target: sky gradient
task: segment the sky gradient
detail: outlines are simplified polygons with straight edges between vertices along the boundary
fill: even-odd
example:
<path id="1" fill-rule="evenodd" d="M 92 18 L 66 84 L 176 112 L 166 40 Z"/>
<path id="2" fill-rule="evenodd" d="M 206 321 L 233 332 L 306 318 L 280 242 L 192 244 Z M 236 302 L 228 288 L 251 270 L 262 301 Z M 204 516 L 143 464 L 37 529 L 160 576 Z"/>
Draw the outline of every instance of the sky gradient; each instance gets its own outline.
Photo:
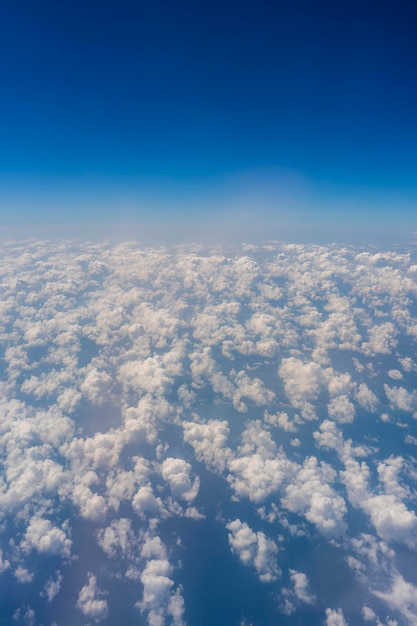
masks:
<path id="1" fill-rule="evenodd" d="M 229 224 L 246 222 L 249 235 L 256 226 L 271 238 L 302 236 L 303 229 L 314 237 L 328 229 L 330 237 L 355 226 L 368 240 L 376 229 L 412 233 L 417 226 L 416 213 L 417 82 L 416 4 L 411 2 L 276 2 L 120 2 L 76 1 L 64 6 L 51 1 L 14 3 L 6 0 L 0 8 L 1 97 L 0 102 L 0 223 L 5 236 L 38 234 L 103 235 L 120 231 L 120 237 L 166 227 L 169 235 L 192 230 L 191 237 L 209 223 L 214 234 Z"/>

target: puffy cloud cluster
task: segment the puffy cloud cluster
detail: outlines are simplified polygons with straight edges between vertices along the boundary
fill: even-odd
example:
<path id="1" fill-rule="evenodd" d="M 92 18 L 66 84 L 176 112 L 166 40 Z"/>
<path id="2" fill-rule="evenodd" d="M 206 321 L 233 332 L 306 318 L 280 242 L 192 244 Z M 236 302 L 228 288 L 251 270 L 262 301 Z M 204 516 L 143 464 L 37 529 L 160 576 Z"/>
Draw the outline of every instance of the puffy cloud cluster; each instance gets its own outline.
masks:
<path id="1" fill-rule="evenodd" d="M 417 580 L 409 581 L 394 558 L 398 543 L 411 552 L 417 548 L 417 518 L 415 512 L 415 466 L 402 450 L 391 448 L 402 431 L 401 442 L 413 444 L 417 399 L 414 387 L 415 363 L 417 276 L 413 253 L 365 251 L 351 248 L 269 244 L 232 250 L 194 246 L 144 249 L 132 243 L 25 242 L 4 244 L 0 249 L 2 299 L 0 305 L 1 376 L 0 385 L 0 447 L 2 462 L 0 477 L 1 572 L 24 589 L 35 589 L 54 612 L 55 598 L 64 593 L 66 576 L 77 561 L 89 575 L 79 584 L 75 612 L 92 622 L 111 620 L 111 577 L 136 585 L 132 602 L 151 626 L 182 625 L 186 620 L 185 595 L 177 579 L 188 540 L 184 522 L 196 524 L 216 506 L 216 520 L 236 557 L 251 568 L 261 582 L 274 582 L 284 613 L 322 601 L 311 592 L 308 576 L 289 565 L 281 578 L 289 583 L 279 590 L 278 544 L 316 536 L 345 552 L 351 572 L 396 615 L 413 623 L 417 609 L 412 599 Z M 13 614 L 34 624 L 46 621 L 29 606 L 30 592 Z M 329 626 L 347 623 L 341 609 L 329 608 L 324 619 Z M 82 547 L 84 535 L 90 536 L 94 561 L 112 564 L 98 570 Z M 363 618 L 382 622 L 370 601 Z M 248 511 L 257 516 L 260 526 L 255 533 Z"/>
<path id="2" fill-rule="evenodd" d="M 44 593 L 41 595 L 45 595 L 48 601 L 51 602 L 60 591 L 63 578 L 62 574 L 59 572 L 56 573 L 56 578 L 52 578 L 47 581 L 44 588 Z"/>
<path id="3" fill-rule="evenodd" d="M 311 591 L 309 581 L 306 574 L 293 569 L 289 569 L 291 587 L 284 587 L 281 593 L 283 602 L 282 603 L 281 609 L 284 614 L 289 615 L 295 613 L 299 604 L 310 605 L 314 605 L 317 599 L 315 595 Z"/>
<path id="4" fill-rule="evenodd" d="M 370 486 L 371 473 L 369 467 L 365 461 L 358 462 L 354 456 L 362 455 L 363 450 L 353 448 L 351 440 L 343 441 L 340 431 L 330 421 L 324 421 L 315 436 L 320 446 L 336 449 L 345 468 L 341 473 L 341 477 L 346 487 L 348 497 L 351 504 L 363 510 L 369 517 L 378 535 L 387 542 L 398 543 L 403 543 L 412 549 L 417 549 L 417 517 L 414 511 L 409 509 L 403 501 L 409 497 L 409 490 L 401 484 L 400 471 L 404 463 L 401 457 L 396 458 L 390 457 L 377 465 L 377 471 L 379 482 L 379 489 L 375 492 L 371 491 Z"/>
<path id="5" fill-rule="evenodd" d="M 279 369 L 279 374 L 283 380 L 285 392 L 294 408 L 300 409 L 302 415 L 307 419 L 316 419 L 316 415 L 313 407 L 311 403 L 318 399 L 322 387 L 325 383 L 325 379 L 323 371 L 319 363 L 312 361 L 305 364 L 299 359 L 292 357 L 283 360 Z"/>
<path id="6" fill-rule="evenodd" d="M 59 555 L 63 557 L 69 557 L 71 552 L 72 542 L 66 535 L 65 531 L 61 528 L 54 527 L 49 520 L 43 519 L 39 517 L 32 517 L 27 528 L 24 538 L 20 545 L 22 550 L 27 553 L 34 549 L 41 553 L 48 555 Z"/>
<path id="7" fill-rule="evenodd" d="M 307 520 L 316 525 L 323 534 L 329 537 L 339 537 L 344 533 L 347 527 L 344 519 L 346 512 L 346 505 L 343 497 L 339 496 L 329 484 L 337 478 L 334 470 L 326 464 L 319 465 L 315 457 L 308 457 L 305 461 L 293 480 L 286 488 L 283 503 L 291 512 L 303 512 Z"/>
<path id="8" fill-rule="evenodd" d="M 199 487 L 199 477 L 195 478 L 193 483 L 190 477 L 191 465 L 182 459 L 173 458 L 169 457 L 163 461 L 161 472 L 162 476 L 169 484 L 172 495 L 177 498 L 190 502 L 194 500 L 198 493 Z"/>
<path id="9" fill-rule="evenodd" d="M 309 586 L 309 582 L 307 577 L 305 573 L 299 572 L 295 570 L 290 569 L 290 577 L 293 584 L 294 593 L 297 599 L 306 604 L 313 604 L 316 598 L 311 592 Z"/>
<path id="10" fill-rule="evenodd" d="M 90 572 L 88 575 L 88 583 L 80 590 L 76 606 L 83 614 L 83 615 L 89 619 L 93 619 L 97 623 L 98 623 L 104 620 L 108 617 L 108 607 L 106 599 L 103 598 L 103 592 L 98 588 L 96 576 Z"/>
<path id="11" fill-rule="evenodd" d="M 226 527 L 230 531 L 228 536 L 230 546 L 233 552 L 238 555 L 240 559 L 245 565 L 254 567 L 260 580 L 265 583 L 274 581 L 279 577 L 281 573 L 276 561 L 276 556 L 278 552 L 278 548 L 276 544 L 273 540 L 267 538 L 264 533 L 260 531 L 256 533 L 245 523 L 238 519 L 228 523 Z"/>
<path id="12" fill-rule="evenodd" d="M 348 625 L 344 617 L 343 611 L 340 608 L 335 610 L 328 608 L 326 611 L 326 620 L 325 622 L 326 626 L 348 626 Z"/>
<path id="13" fill-rule="evenodd" d="M 143 586 L 143 600 L 137 605 L 141 610 L 147 612 L 150 626 L 161 626 L 165 623 L 167 615 L 171 615 L 174 626 L 183 626 L 183 620 L 184 604 L 180 587 L 173 591 L 174 582 L 171 578 L 173 568 L 167 559 L 165 546 L 158 537 L 148 537 L 144 543 L 141 552 L 141 556 L 147 559 L 146 564 L 140 575 L 140 580 Z"/>
<path id="14" fill-rule="evenodd" d="M 211 469 L 216 472 L 223 472 L 231 456 L 231 450 L 225 445 L 227 441 L 230 431 L 227 421 L 223 421 L 212 419 L 208 423 L 190 422 L 183 422 L 182 426 L 184 430 L 184 441 L 193 447 L 197 460 L 203 462 Z"/>
<path id="15" fill-rule="evenodd" d="M 401 574 L 397 574 L 394 578 L 391 589 L 387 592 L 378 591 L 374 594 L 386 602 L 391 608 L 400 612 L 411 626 L 415 626 L 417 623 L 417 586 L 405 580 Z"/>

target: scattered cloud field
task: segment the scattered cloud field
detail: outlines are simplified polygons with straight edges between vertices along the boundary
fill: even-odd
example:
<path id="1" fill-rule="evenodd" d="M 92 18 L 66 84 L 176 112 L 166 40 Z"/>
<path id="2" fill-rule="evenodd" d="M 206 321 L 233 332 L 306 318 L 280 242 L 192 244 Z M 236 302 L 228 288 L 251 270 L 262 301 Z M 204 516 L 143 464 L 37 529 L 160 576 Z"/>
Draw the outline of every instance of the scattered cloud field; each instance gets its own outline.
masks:
<path id="1" fill-rule="evenodd" d="M 416 513 L 417 389 L 417 256 L 414 249 L 387 251 L 331 246 L 269 244 L 231 249 L 191 245 L 172 248 L 143 248 L 133 243 L 29 242 L 1 245 L 1 333 L 0 508 L 2 596 L 0 612 L 6 623 L 59 626 L 131 624 L 180 626 L 300 624 L 336 626 L 368 624 L 383 626 L 417 625 L 417 517 Z"/>

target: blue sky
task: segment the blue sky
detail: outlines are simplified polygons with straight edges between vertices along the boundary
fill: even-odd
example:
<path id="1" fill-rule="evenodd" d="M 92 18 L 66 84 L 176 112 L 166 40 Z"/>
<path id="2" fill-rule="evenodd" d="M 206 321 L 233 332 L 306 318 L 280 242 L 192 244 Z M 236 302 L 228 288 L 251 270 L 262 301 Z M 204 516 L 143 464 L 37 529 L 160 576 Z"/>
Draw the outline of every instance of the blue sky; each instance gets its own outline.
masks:
<path id="1" fill-rule="evenodd" d="M 243 221 L 253 227 L 264 223 L 270 237 L 270 229 L 296 235 L 299 221 L 314 237 L 326 227 L 335 234 L 355 225 L 369 234 L 376 224 L 409 232 L 415 231 L 417 119 L 417 46 L 414 29 L 417 18 L 417 6 L 411 2 L 241 2 L 74 2 L 67 4 L 4 1 L 0 9 L 1 98 L 0 103 L 0 221 L 5 233 L 58 232 L 64 223 L 70 233 L 100 234 L 120 228 L 120 235 L 167 225 L 181 233 L 192 224 L 216 227 Z"/>

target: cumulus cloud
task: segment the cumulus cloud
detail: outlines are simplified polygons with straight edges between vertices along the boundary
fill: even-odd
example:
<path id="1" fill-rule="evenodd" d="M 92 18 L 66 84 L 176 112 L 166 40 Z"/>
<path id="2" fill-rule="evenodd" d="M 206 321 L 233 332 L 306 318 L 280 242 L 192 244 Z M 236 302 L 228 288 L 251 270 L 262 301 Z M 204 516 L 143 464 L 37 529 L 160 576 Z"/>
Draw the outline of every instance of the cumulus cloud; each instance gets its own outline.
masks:
<path id="1" fill-rule="evenodd" d="M 397 369 L 392 369 L 387 371 L 387 373 L 390 378 L 394 380 L 401 380 L 403 377 L 403 375 L 401 371 Z"/>
<path id="2" fill-rule="evenodd" d="M 99 371 L 96 367 L 91 367 L 80 387 L 81 392 L 93 403 L 102 406 L 109 398 L 109 392 L 111 391 L 112 383 L 112 378 L 107 372 Z"/>
<path id="3" fill-rule="evenodd" d="M 140 515 L 157 515 L 162 508 L 162 504 L 160 499 L 155 496 L 151 486 L 147 484 L 146 486 L 140 487 L 138 491 L 135 495 L 132 501 L 132 505 L 134 510 Z"/>
<path id="4" fill-rule="evenodd" d="M 367 513 L 379 536 L 386 541 L 396 543 L 402 543 L 415 550 L 417 538 L 417 517 L 413 511 L 408 509 L 406 505 L 401 501 L 402 490 L 393 478 L 394 474 L 385 470 L 380 465 L 380 475 L 387 488 L 385 493 L 373 494 L 369 488 L 370 471 L 365 462 L 359 463 L 351 458 L 346 458 L 346 469 L 341 473 L 347 489 L 349 499 L 353 505 L 363 509 Z"/>
<path id="5" fill-rule="evenodd" d="M 190 475 L 191 469 L 191 465 L 182 459 L 178 459 L 169 457 L 163 462 L 161 470 L 162 477 L 169 483 L 172 495 L 177 498 L 192 502 L 198 494 L 199 486 L 199 479 L 197 476 L 192 482 Z"/>
<path id="6" fill-rule="evenodd" d="M 0 527 L 3 536 L 0 571 L 10 572 L 23 598 L 42 590 L 38 616 L 26 618 L 43 623 L 66 588 L 64 580 L 75 559 L 86 572 L 92 567 L 78 537 L 89 532 L 102 558 L 112 562 L 99 573 L 103 589 L 112 575 L 135 583 L 137 605 L 151 626 L 183 625 L 185 610 L 183 589 L 175 583 L 175 570 L 189 544 L 184 521 L 199 525 L 202 515 L 193 504 L 198 495 L 201 510 L 226 522 L 230 548 L 265 583 L 279 577 L 277 542 L 286 544 L 315 530 L 342 550 L 358 582 L 409 623 L 417 609 L 410 600 L 415 584 L 393 566 L 398 543 L 414 551 L 417 544 L 413 461 L 389 448 L 397 411 L 402 411 L 401 426 L 410 428 L 404 442 L 415 444 L 412 427 L 417 405 L 411 377 L 416 368 L 411 351 L 417 328 L 413 306 L 417 293 L 414 253 L 366 251 L 343 247 L 269 244 L 232 250 L 194 246 L 144 249 L 134 243 L 27 242 L 1 245 L 0 340 L 4 349 L 0 395 L 1 424 Z M 91 573 L 78 598 L 77 609 L 87 622 L 111 620 L 110 596 L 105 596 Z M 290 568 L 281 600 L 287 614 L 315 600 L 305 573 Z M 365 513 L 368 538 L 356 535 L 347 506 Z M 246 510 L 260 516 L 265 528 L 257 533 L 238 517 Z M 166 547 L 161 538 L 168 518 L 175 518 L 175 536 Z M 341 610 L 328 608 L 327 624 L 346 623 Z M 23 620 L 27 608 L 20 608 L 19 619 Z M 362 613 L 379 624 L 369 610 Z"/>
<path id="7" fill-rule="evenodd" d="M 317 400 L 322 387 L 326 382 L 321 366 L 314 362 L 304 363 L 299 359 L 291 357 L 282 360 L 279 370 L 279 375 L 283 379 L 285 391 L 292 405 L 296 408 L 301 410 L 301 414 L 307 419 L 315 419 L 316 415 L 310 402 Z"/>
<path id="8" fill-rule="evenodd" d="M 284 587 L 281 593 L 281 610 L 284 614 L 289 615 L 295 613 L 299 604 L 314 605 L 317 598 L 311 591 L 308 578 L 305 573 L 292 569 L 289 570 L 291 585 L 291 587 Z"/>
<path id="9" fill-rule="evenodd" d="M 107 600 L 103 598 L 104 593 L 97 587 L 97 580 L 94 574 L 90 573 L 89 572 L 87 584 L 80 590 L 76 606 L 83 614 L 86 618 L 91 619 L 98 623 L 104 620 L 108 617 L 108 609 Z"/>
<path id="10" fill-rule="evenodd" d="M 365 621 L 374 621 L 374 622 L 378 621 L 375 613 L 372 608 L 365 606 L 362 609 L 362 616 Z"/>
<path id="11" fill-rule="evenodd" d="M 417 518 L 413 510 L 409 510 L 402 500 L 408 496 L 410 492 L 401 485 L 400 474 L 404 459 L 400 457 L 390 457 L 379 464 L 377 469 L 382 490 L 374 494 L 370 487 L 370 468 L 364 461 L 358 462 L 355 457 L 358 451 L 353 447 L 350 440 L 344 441 L 340 431 L 330 421 L 326 421 L 321 424 L 320 431 L 314 433 L 315 440 L 322 446 L 335 449 L 346 467 L 341 473 L 342 480 L 345 484 L 349 500 L 353 506 L 360 508 L 367 513 L 379 536 L 386 541 L 403 543 L 413 549 L 417 546 Z"/>
<path id="12" fill-rule="evenodd" d="M 17 609 L 13 614 L 13 620 L 17 622 L 23 622 L 27 626 L 34 626 L 36 622 L 36 615 L 34 610 L 30 606 L 26 606 L 22 609 Z"/>
<path id="13" fill-rule="evenodd" d="M 342 423 L 350 423 L 354 421 L 355 413 L 355 409 L 353 404 L 349 400 L 347 396 L 343 395 L 340 395 L 331 399 L 328 405 L 328 413 L 330 417 Z"/>
<path id="14" fill-rule="evenodd" d="M 401 574 L 397 574 L 394 579 L 390 590 L 386 592 L 376 591 L 374 593 L 377 597 L 383 600 L 393 609 L 399 611 L 411 626 L 417 625 L 417 586 L 405 580 Z"/>
<path id="15" fill-rule="evenodd" d="M 259 503 L 278 490 L 284 480 L 288 463 L 285 458 L 271 459 L 265 459 L 259 454 L 255 454 L 247 457 L 240 457 L 231 461 L 229 465 L 230 473 L 228 479 L 234 491 L 239 498 L 246 497 L 255 503 Z"/>
<path id="16" fill-rule="evenodd" d="M 97 534 L 98 543 L 106 554 L 111 557 L 115 557 L 119 554 L 126 556 L 133 551 L 136 540 L 131 524 L 131 519 L 122 518 L 113 521 L 108 527 L 99 530 Z"/>
<path id="17" fill-rule="evenodd" d="M 297 432 L 297 426 L 290 419 L 287 413 L 283 411 L 276 414 L 271 414 L 265 410 L 264 417 L 265 422 L 271 425 L 280 427 L 287 432 Z"/>
<path id="18" fill-rule="evenodd" d="M 361 407 L 371 412 L 375 412 L 378 405 L 378 399 L 375 393 L 371 391 L 365 383 L 361 383 L 358 388 L 355 394 L 355 398 Z"/>
<path id="19" fill-rule="evenodd" d="M 3 551 L 4 550 L 0 549 L 0 575 L 10 567 L 10 564 L 9 560 L 3 558 Z"/>
<path id="20" fill-rule="evenodd" d="M 228 523 L 226 527 L 230 531 L 228 535 L 229 543 L 231 549 L 245 565 L 253 567 L 261 581 L 267 583 L 275 581 L 280 576 L 281 572 L 276 561 L 276 556 L 278 552 L 278 548 L 276 544 L 273 540 L 267 538 L 264 533 L 260 531 L 256 533 L 250 528 L 246 522 L 237 519 Z"/>
<path id="21" fill-rule="evenodd" d="M 329 420 L 324 420 L 320 425 L 319 431 L 314 432 L 313 435 L 318 444 L 323 447 L 337 450 L 341 455 L 344 450 L 344 442 L 342 434 L 340 430 L 335 423 Z"/>
<path id="22" fill-rule="evenodd" d="M 329 537 L 338 537 L 344 534 L 347 527 L 345 520 L 346 510 L 346 505 L 343 497 L 339 496 L 331 486 L 336 477 L 334 470 L 326 464 L 318 464 L 316 457 L 308 457 L 295 475 L 294 479 L 286 488 L 282 504 L 292 512 L 303 512 L 307 520 L 315 525 L 325 535 Z"/>
<path id="23" fill-rule="evenodd" d="M 390 403 L 391 408 L 394 410 L 398 409 L 407 412 L 413 412 L 417 407 L 417 399 L 415 393 L 411 393 L 407 391 L 404 387 L 390 387 L 386 384 L 384 384 L 384 390 L 387 397 Z"/>
<path id="24" fill-rule="evenodd" d="M 240 371 L 235 375 L 236 390 L 234 393 L 233 400 L 234 406 L 240 410 L 243 406 L 242 398 L 245 398 L 251 401 L 258 406 L 266 405 L 271 403 L 275 397 L 274 392 L 266 388 L 262 381 L 258 378 L 251 379 L 244 371 Z"/>
<path id="25" fill-rule="evenodd" d="M 63 579 L 63 575 L 59 572 L 56 573 L 56 578 L 49 578 L 44 587 L 44 593 L 48 601 L 51 602 L 60 591 Z"/>
<path id="26" fill-rule="evenodd" d="M 58 555 L 64 557 L 70 557 L 72 542 L 67 536 L 64 530 L 53 526 L 50 521 L 39 517 L 33 517 L 30 521 L 26 531 L 24 539 L 21 544 L 21 547 L 24 552 L 28 552 L 34 549 L 41 553 L 49 555 Z"/>
<path id="27" fill-rule="evenodd" d="M 293 584 L 294 593 L 298 600 L 306 604 L 314 604 L 316 599 L 315 595 L 311 592 L 308 579 L 305 573 L 299 572 L 290 568 L 290 577 Z"/>
<path id="28" fill-rule="evenodd" d="M 232 454 L 230 450 L 226 445 L 230 430 L 227 421 L 223 421 L 212 419 L 208 423 L 202 424 L 194 422 L 183 422 L 182 426 L 184 430 L 184 441 L 190 444 L 194 449 L 197 460 L 204 462 L 210 468 L 217 472 L 223 472 Z"/>
<path id="29" fill-rule="evenodd" d="M 19 583 L 31 583 L 33 580 L 34 574 L 28 570 L 28 569 L 21 566 L 18 566 L 14 572 L 15 577 Z"/>
<path id="30" fill-rule="evenodd" d="M 164 626 L 167 615 L 172 617 L 172 623 L 176 626 L 183 626 L 184 601 L 180 587 L 175 588 L 172 577 L 173 568 L 167 558 L 166 549 L 160 538 L 156 536 L 147 536 L 141 551 L 142 557 L 147 559 L 146 564 L 140 575 L 140 579 L 143 585 L 143 594 L 142 601 L 137 604 L 140 610 L 147 613 L 148 622 L 150 626 Z"/>
<path id="31" fill-rule="evenodd" d="M 141 581 L 144 588 L 143 599 L 140 605 L 141 610 L 148 611 L 148 621 L 151 626 L 161 626 L 164 622 L 164 617 L 169 599 L 170 590 L 174 583 L 170 577 L 173 569 L 167 560 L 160 560 L 152 559 L 147 564 L 141 575 Z"/>
<path id="32" fill-rule="evenodd" d="M 335 609 L 326 608 L 326 620 L 325 622 L 326 626 L 348 626 L 348 624 L 344 617 L 342 609 Z"/>
<path id="33" fill-rule="evenodd" d="M 387 322 L 373 326 L 369 331 L 369 341 L 364 343 L 362 347 L 365 354 L 390 354 L 393 348 L 395 348 L 397 344 L 395 337 L 399 333 L 392 322 Z"/>

